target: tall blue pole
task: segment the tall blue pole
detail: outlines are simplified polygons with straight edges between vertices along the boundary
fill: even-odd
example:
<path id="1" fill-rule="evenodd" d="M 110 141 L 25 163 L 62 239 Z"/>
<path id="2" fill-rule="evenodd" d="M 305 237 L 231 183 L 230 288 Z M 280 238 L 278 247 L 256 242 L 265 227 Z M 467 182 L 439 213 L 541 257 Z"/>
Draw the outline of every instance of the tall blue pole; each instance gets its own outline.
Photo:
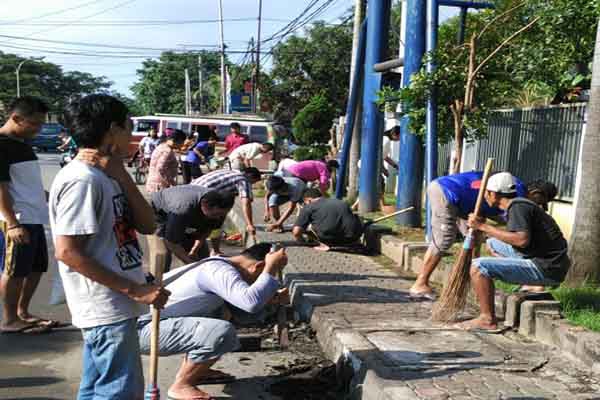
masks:
<path id="1" fill-rule="evenodd" d="M 432 92 L 427 102 L 426 119 L 426 145 L 427 183 L 429 183 L 437 177 L 438 146 L 437 133 L 437 97 L 436 88 L 432 88 Z M 427 9 L 427 53 L 433 52 L 437 46 L 439 14 L 438 0 L 428 0 Z M 426 226 L 427 238 L 431 239 L 431 212 L 429 199 L 427 196 L 426 209 Z M 426 68 L 429 74 L 433 73 L 436 67 L 433 60 L 429 58 Z"/>
<path id="2" fill-rule="evenodd" d="M 348 161 L 350 152 L 356 112 L 360 95 L 361 86 L 360 83 L 364 68 L 365 54 L 365 48 L 367 25 L 367 20 L 365 19 L 362 24 L 359 36 L 357 52 L 357 60 L 355 69 L 353 72 L 351 89 L 346 110 L 346 123 L 344 129 L 344 135 L 340 160 L 340 167 L 338 171 L 336 183 L 336 198 L 340 199 L 343 198 L 346 184 L 346 173 L 348 169 Z"/>
<path id="3" fill-rule="evenodd" d="M 397 217 L 397 221 L 400 225 L 411 226 L 421 226 L 421 201 L 423 177 L 423 147 L 420 138 L 409 131 L 409 118 L 405 115 L 401 120 L 401 129 L 399 165 L 397 193 L 397 209 L 413 206 L 416 208 L 412 211 L 401 214 Z M 425 49 L 426 17 L 426 0 L 407 0 L 407 9 L 403 81 L 403 87 L 409 86 L 412 75 L 420 70 Z"/>
<path id="4" fill-rule="evenodd" d="M 377 95 L 381 85 L 381 74 L 374 71 L 374 64 L 384 61 L 385 56 L 388 46 L 391 0 L 369 0 L 367 7 L 367 30 L 363 94 L 363 110 L 361 156 L 361 163 L 359 185 L 359 211 L 364 212 L 371 212 L 377 208 L 379 187 L 378 165 L 382 142 L 383 122 L 383 114 L 376 105 Z"/>

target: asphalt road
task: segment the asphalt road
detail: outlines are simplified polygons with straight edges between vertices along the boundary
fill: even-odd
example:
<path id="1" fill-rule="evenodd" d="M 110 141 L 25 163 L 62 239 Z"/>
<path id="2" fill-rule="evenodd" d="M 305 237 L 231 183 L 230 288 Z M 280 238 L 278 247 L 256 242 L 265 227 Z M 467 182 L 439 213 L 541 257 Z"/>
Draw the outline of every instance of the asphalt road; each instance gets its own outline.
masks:
<path id="1" fill-rule="evenodd" d="M 0 399 L 39 400 L 75 399 L 81 372 L 81 333 L 75 327 L 67 327 L 48 334 L 40 335 L 0 334 Z M 268 383 L 281 367 L 298 362 L 300 356 L 296 352 L 270 351 L 228 354 L 214 366 L 238 377 L 236 382 L 225 385 L 209 385 L 201 387 L 219 399 L 280 399 L 268 393 Z M 44 277 L 33 299 L 31 310 L 34 314 L 64 321 L 70 321 L 70 315 L 66 305 L 48 305 L 52 280 L 57 271 L 56 261 L 51 257 L 49 272 Z M 161 357 L 159 364 L 159 384 L 163 398 L 167 398 L 166 392 L 175 375 L 181 360 L 181 356 Z M 59 154 L 39 154 L 45 189 L 49 189 L 53 179 L 59 170 Z M 147 377 L 148 357 L 143 357 L 145 371 Z M 49 239 L 49 254 L 53 255 L 53 248 Z M 142 246 L 145 246 L 145 239 L 141 238 Z"/>

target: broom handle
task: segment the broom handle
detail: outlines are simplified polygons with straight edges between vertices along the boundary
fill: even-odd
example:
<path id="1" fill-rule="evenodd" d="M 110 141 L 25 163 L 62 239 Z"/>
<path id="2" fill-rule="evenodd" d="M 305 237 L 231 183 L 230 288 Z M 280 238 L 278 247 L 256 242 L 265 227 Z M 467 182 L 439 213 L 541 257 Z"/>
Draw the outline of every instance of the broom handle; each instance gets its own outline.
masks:
<path id="1" fill-rule="evenodd" d="M 160 310 L 152 306 L 151 336 L 150 351 L 150 383 L 152 387 L 157 387 L 158 366 L 159 346 L 159 338 Z M 149 239 L 155 241 L 153 246 L 155 250 L 154 261 L 154 269 L 153 274 L 155 278 L 154 284 L 158 285 L 162 285 L 162 277 L 166 261 L 166 256 L 163 241 L 152 235 Z"/>
<path id="2" fill-rule="evenodd" d="M 488 158 L 486 164 L 483 175 L 475 207 L 474 212 L 475 215 L 479 216 L 481 207 L 484 200 L 484 196 L 488 181 L 491 174 L 492 168 L 493 168 L 494 158 Z"/>
<path id="3" fill-rule="evenodd" d="M 371 221 L 371 223 L 376 223 L 381 221 L 392 217 L 397 215 L 411 210 L 415 208 L 412 206 L 405 208 L 389 214 L 383 216 Z"/>

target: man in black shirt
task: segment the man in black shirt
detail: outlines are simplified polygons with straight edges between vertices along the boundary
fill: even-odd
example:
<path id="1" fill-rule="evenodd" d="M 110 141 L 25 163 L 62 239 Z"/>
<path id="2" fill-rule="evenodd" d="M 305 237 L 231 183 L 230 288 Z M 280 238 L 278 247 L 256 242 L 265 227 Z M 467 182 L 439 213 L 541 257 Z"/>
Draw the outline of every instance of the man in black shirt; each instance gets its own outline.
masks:
<path id="1" fill-rule="evenodd" d="M 486 234 L 490 238 L 488 242 L 493 251 L 505 257 L 484 257 L 473 260 L 470 272 L 473 284 L 480 306 L 480 314 L 478 318 L 462 323 L 461 327 L 468 330 L 497 330 L 497 322 L 494 310 L 494 279 L 516 284 L 553 286 L 563 281 L 570 266 L 570 262 L 567 253 L 567 243 L 554 219 L 537 204 L 527 199 L 516 197 L 515 182 L 511 174 L 503 172 L 493 175 L 488 182 L 485 199 L 490 206 L 499 208 L 507 211 L 507 223 L 506 230 L 485 223 L 485 219 L 470 214 L 468 222 L 469 226 Z"/>
<path id="2" fill-rule="evenodd" d="M 303 233 L 309 230 L 318 238 L 320 245 L 314 249 L 326 251 L 335 246 L 348 246 L 357 242 L 363 233 L 363 225 L 357 215 L 353 214 L 348 204 L 341 200 L 330 198 L 323 198 L 321 192 L 315 188 L 305 190 L 303 197 L 306 205 L 302 210 L 295 223 L 292 233 L 297 240 L 301 240 Z"/>

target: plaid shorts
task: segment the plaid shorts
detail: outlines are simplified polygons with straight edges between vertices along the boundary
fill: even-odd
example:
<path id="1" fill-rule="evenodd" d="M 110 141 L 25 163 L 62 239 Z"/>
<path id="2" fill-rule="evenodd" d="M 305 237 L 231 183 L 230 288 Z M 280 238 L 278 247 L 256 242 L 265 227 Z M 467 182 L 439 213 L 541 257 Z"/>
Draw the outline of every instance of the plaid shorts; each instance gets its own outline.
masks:
<path id="1" fill-rule="evenodd" d="M 43 225 L 33 224 L 24 224 L 20 225 L 29 233 L 30 240 L 28 244 L 16 244 L 6 234 L 8 225 L 5 221 L 0 221 L 0 265 L 4 274 L 11 277 L 26 277 L 33 272 L 46 272 L 48 267 L 48 252 L 46 239 Z"/>

